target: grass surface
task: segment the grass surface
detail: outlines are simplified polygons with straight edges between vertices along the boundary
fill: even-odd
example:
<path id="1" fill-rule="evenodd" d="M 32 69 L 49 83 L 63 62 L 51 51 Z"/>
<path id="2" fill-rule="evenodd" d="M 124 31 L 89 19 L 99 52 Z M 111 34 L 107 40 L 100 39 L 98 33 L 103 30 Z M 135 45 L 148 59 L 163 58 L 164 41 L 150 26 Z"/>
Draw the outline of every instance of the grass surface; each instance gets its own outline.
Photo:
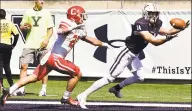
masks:
<path id="1" fill-rule="evenodd" d="M 128 86 L 121 90 L 124 97 L 120 99 L 115 97 L 114 95 L 108 92 L 108 89 L 118 83 L 112 83 L 95 92 L 91 94 L 88 98 L 88 100 L 112 101 L 146 101 L 151 102 L 149 101 L 158 102 L 191 102 L 191 93 L 192 95 L 191 88 L 191 83 L 190 85 L 182 84 L 135 84 Z M 64 81 L 58 80 L 60 81 L 53 80 L 49 80 L 48 82 L 47 91 L 47 95 L 49 96 L 43 97 L 39 97 L 38 94 L 41 89 L 41 82 L 32 83 L 28 85 L 25 87 L 26 91 L 26 96 L 18 97 L 20 96 L 13 96 L 10 98 L 24 99 L 28 99 L 26 98 L 33 99 L 55 99 L 60 100 L 66 87 L 67 83 L 68 82 Z M 73 99 L 74 98 L 80 93 L 87 89 L 90 85 L 91 86 L 94 81 L 80 81 L 77 86 L 74 90 L 72 94 Z M 5 79 L 5 87 L 8 86 Z M 15 83 L 18 80 L 14 79 Z"/>

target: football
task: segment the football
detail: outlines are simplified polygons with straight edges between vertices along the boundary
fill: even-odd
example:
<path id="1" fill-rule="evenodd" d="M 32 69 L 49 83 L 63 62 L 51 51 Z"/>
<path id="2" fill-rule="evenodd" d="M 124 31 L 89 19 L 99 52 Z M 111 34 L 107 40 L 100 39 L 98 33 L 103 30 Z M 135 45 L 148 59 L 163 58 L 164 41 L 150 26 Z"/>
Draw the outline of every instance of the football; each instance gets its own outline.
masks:
<path id="1" fill-rule="evenodd" d="M 171 26 L 177 29 L 182 29 L 186 27 L 186 25 L 185 21 L 179 18 L 175 18 L 170 21 Z"/>

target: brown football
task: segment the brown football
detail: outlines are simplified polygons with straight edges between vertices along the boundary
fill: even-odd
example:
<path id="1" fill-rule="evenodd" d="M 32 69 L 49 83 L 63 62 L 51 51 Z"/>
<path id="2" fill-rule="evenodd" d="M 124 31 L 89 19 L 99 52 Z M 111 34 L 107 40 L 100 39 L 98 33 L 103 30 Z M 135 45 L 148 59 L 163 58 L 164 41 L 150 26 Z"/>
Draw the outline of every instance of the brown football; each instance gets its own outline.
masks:
<path id="1" fill-rule="evenodd" d="M 186 25 L 185 21 L 179 18 L 173 18 L 170 22 L 171 26 L 177 29 L 183 29 Z"/>

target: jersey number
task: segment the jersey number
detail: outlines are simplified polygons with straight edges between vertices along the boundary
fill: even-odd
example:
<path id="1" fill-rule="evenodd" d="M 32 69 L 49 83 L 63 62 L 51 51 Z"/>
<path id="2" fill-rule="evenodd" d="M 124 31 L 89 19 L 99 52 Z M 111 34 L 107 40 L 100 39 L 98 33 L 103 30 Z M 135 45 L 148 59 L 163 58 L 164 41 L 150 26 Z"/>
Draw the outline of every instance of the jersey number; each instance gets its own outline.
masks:
<path id="1" fill-rule="evenodd" d="M 80 38 L 76 35 L 74 35 L 74 38 L 73 36 L 71 43 L 70 41 L 69 46 L 71 49 L 74 45 L 79 39 Z"/>
<path id="2" fill-rule="evenodd" d="M 0 26 L 1 26 L 0 29 L 0 33 L 8 33 L 9 24 L 7 23 L 1 23 Z"/>
<path id="3" fill-rule="evenodd" d="M 139 25 L 136 26 L 137 30 L 141 30 L 141 26 Z"/>

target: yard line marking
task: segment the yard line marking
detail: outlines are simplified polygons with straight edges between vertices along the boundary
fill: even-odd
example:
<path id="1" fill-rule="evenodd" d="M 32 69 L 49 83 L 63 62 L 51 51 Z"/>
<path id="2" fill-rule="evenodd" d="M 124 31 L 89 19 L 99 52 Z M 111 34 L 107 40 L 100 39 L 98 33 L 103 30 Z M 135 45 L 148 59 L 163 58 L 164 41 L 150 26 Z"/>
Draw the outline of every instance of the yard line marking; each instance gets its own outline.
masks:
<path id="1" fill-rule="evenodd" d="M 112 106 L 110 105 L 121 106 L 138 106 L 153 107 L 184 107 L 191 108 L 191 104 L 175 104 L 159 103 L 123 103 L 113 102 L 115 103 L 107 102 L 87 102 L 86 106 L 87 105 L 105 105 Z M 60 105 L 61 104 L 60 102 L 52 101 L 6 101 L 6 104 L 56 104 Z"/>

